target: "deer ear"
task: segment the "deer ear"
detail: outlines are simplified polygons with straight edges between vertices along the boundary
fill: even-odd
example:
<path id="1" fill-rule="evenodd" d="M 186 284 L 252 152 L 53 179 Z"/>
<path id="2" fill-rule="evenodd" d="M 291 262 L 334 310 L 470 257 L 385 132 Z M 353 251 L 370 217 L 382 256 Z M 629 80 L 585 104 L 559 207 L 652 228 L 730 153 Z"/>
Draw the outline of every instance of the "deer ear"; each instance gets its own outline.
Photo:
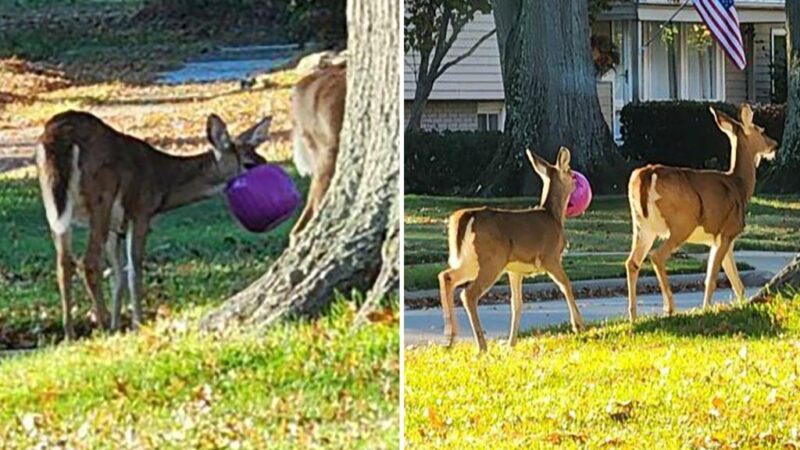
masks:
<path id="1" fill-rule="evenodd" d="M 742 103 L 739 110 L 740 118 L 745 130 L 753 124 L 753 118 L 754 114 L 750 106 L 746 103 Z"/>
<path id="2" fill-rule="evenodd" d="M 739 124 L 725 113 L 716 111 L 713 107 L 708 107 L 715 120 L 719 129 L 725 133 L 736 134 L 736 128 Z"/>
<path id="3" fill-rule="evenodd" d="M 254 149 L 270 138 L 269 132 L 272 120 L 272 116 L 268 116 L 260 121 L 249 129 L 238 136 L 237 141 L 238 142 L 249 145 Z"/>
<path id="4" fill-rule="evenodd" d="M 549 164 L 536 155 L 529 149 L 526 152 L 528 158 L 535 172 L 544 180 L 549 179 L 549 176 L 547 170 Z"/>
<path id="5" fill-rule="evenodd" d="M 208 139 L 212 145 L 214 153 L 218 160 L 220 159 L 223 153 L 232 151 L 232 142 L 225 123 L 220 117 L 214 114 L 210 114 L 207 120 L 207 135 Z"/>
<path id="6" fill-rule="evenodd" d="M 562 146 L 559 151 L 557 158 L 559 168 L 562 170 L 569 170 L 570 166 L 569 166 L 571 158 L 571 154 L 568 148 Z"/>

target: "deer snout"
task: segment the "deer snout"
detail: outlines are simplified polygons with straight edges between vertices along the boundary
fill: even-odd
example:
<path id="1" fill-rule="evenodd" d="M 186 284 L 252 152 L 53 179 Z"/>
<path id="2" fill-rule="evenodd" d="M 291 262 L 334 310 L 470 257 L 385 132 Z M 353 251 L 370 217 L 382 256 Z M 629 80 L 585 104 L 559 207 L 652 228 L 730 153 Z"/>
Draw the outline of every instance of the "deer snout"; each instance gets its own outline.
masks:
<path id="1" fill-rule="evenodd" d="M 245 170 L 249 170 L 259 165 L 265 164 L 266 160 L 258 154 L 252 153 L 254 154 L 250 155 L 242 161 L 242 165 Z"/>

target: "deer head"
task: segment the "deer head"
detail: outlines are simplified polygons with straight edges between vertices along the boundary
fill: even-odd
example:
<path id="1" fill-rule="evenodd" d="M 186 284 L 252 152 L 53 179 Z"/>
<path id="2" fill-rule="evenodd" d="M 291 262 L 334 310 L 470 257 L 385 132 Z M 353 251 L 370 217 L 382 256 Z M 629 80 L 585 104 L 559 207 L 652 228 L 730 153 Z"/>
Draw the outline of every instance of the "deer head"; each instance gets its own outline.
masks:
<path id="1" fill-rule="evenodd" d="M 218 115 L 210 114 L 207 121 L 207 136 L 213 147 L 212 150 L 216 159 L 218 171 L 225 177 L 229 178 L 237 175 L 243 171 L 266 162 L 261 156 L 256 153 L 255 149 L 269 138 L 269 130 L 272 120 L 271 116 L 265 118 L 260 121 L 234 139 L 230 136 L 225 123 Z"/>
<path id="2" fill-rule="evenodd" d="M 755 124 L 753 120 L 753 112 L 749 105 L 741 104 L 739 111 L 741 122 L 737 121 L 724 113 L 710 109 L 718 127 L 731 140 L 732 150 L 731 168 L 735 167 L 737 152 L 743 151 L 746 158 L 751 158 L 757 168 L 762 159 L 772 160 L 776 156 L 778 143 L 767 135 L 764 128 Z"/>
<path id="3" fill-rule="evenodd" d="M 563 219 L 569 198 L 575 187 L 575 183 L 572 177 L 572 172 L 569 164 L 571 159 L 570 151 L 565 147 L 561 147 L 557 156 L 555 165 L 550 164 L 535 154 L 530 149 L 526 152 L 535 172 L 539 175 L 543 182 L 543 186 L 540 206 L 544 207 Z"/>

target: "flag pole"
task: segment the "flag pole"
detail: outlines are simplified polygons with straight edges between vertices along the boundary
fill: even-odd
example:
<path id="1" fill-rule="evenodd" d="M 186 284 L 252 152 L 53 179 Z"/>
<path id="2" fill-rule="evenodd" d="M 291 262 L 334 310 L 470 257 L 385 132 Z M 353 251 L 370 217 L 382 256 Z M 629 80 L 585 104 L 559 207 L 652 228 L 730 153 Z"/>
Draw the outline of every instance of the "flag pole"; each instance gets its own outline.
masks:
<path id="1" fill-rule="evenodd" d="M 661 24 L 660 25 L 658 31 L 642 46 L 641 51 L 643 51 L 657 38 L 661 35 L 663 30 L 665 26 L 672 22 L 684 7 L 688 4 L 689 0 L 683 0 L 678 9 L 673 13 L 671 17 Z"/>

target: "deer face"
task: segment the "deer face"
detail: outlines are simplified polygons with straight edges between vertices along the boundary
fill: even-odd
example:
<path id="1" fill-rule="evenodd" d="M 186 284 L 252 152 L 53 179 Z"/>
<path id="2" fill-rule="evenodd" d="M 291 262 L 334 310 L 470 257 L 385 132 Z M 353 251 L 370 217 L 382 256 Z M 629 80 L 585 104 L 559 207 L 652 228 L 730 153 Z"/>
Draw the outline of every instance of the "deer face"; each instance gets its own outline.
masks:
<path id="1" fill-rule="evenodd" d="M 741 122 L 735 120 L 723 113 L 712 110 L 718 126 L 731 140 L 734 145 L 739 145 L 743 149 L 748 152 L 757 167 L 762 159 L 772 160 L 776 156 L 778 143 L 767 135 L 764 128 L 753 123 L 753 112 L 749 105 L 742 104 L 739 111 Z"/>
<path id="2" fill-rule="evenodd" d="M 234 139 L 229 135 L 225 122 L 215 114 L 211 114 L 207 121 L 207 135 L 212 146 L 219 170 L 227 177 L 233 177 L 246 170 L 266 162 L 256 151 L 257 147 L 269 139 L 269 133 L 272 117 L 266 117 L 257 123 Z"/>
<path id="3" fill-rule="evenodd" d="M 569 150 L 565 147 L 561 147 L 557 156 L 555 165 L 551 165 L 529 150 L 527 150 L 528 157 L 536 173 L 541 177 L 543 182 L 542 201 L 545 201 L 550 195 L 554 196 L 555 201 L 559 204 L 563 203 L 563 207 L 566 208 L 569 197 L 575 188 L 575 182 L 572 176 L 572 171 L 570 165 L 571 155 Z"/>

